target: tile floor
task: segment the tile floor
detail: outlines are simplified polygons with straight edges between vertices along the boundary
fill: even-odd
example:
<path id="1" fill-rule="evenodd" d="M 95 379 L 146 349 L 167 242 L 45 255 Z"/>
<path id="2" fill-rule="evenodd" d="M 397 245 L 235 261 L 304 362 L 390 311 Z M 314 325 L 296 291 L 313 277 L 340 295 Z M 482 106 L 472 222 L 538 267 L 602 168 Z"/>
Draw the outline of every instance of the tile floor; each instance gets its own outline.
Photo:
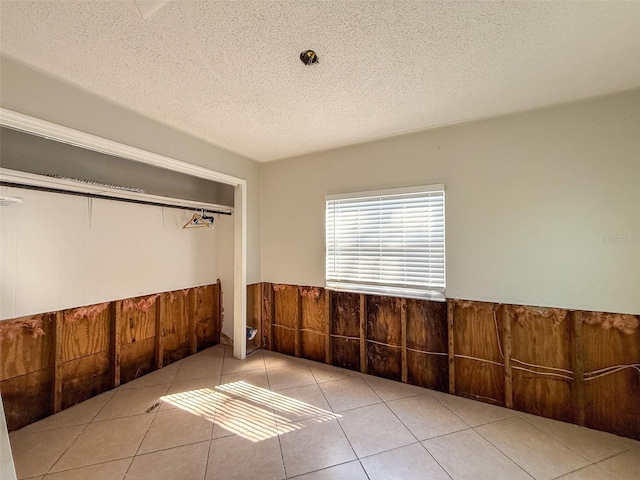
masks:
<path id="1" fill-rule="evenodd" d="M 453 396 L 313 362 L 259 350 L 242 362 L 232 358 L 230 348 L 218 345 L 10 434 L 18 478 L 61 480 L 183 479 L 187 480 L 238 479 L 392 479 L 517 480 L 522 479 L 619 480 L 640 478 L 640 442 Z"/>

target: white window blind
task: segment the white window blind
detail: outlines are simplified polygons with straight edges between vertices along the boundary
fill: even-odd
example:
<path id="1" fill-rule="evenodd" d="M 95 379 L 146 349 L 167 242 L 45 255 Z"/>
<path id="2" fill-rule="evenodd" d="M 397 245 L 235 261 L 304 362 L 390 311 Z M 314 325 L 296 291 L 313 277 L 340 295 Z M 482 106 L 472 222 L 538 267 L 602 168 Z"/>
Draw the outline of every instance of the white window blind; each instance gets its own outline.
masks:
<path id="1" fill-rule="evenodd" d="M 429 186 L 342 195 L 326 196 L 326 286 L 330 289 L 440 300 L 445 300 L 445 244 L 444 185 Z"/>

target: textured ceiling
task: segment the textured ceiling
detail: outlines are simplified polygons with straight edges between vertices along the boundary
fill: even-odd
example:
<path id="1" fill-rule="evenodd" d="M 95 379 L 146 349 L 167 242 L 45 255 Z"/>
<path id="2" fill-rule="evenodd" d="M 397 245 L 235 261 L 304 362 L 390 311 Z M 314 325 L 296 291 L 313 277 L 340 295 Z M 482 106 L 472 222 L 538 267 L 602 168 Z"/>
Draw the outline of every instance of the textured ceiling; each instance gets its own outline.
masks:
<path id="1" fill-rule="evenodd" d="M 640 2 L 536 2 L 280 1 L 170 1 L 145 20 L 120 2 L 68 1 L 29 2 L 0 1 L 1 51 L 167 124 L 254 159 L 266 161 L 430 127 L 554 104 L 640 86 Z M 311 48 L 318 52 L 320 64 L 305 67 L 298 58 L 301 51 Z"/>

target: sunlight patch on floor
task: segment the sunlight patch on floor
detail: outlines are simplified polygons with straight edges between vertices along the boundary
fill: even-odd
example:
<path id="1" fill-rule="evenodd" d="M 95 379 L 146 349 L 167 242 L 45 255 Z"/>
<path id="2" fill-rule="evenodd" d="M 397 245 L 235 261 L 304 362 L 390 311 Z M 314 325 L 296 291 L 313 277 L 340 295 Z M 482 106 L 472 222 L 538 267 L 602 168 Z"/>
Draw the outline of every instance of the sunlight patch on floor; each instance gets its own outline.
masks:
<path id="1" fill-rule="evenodd" d="M 342 416 L 290 397 L 255 386 L 244 381 L 238 381 L 214 387 L 194 390 L 163 396 L 161 400 L 193 414 L 204 418 L 232 433 L 251 441 L 256 442 L 301 429 L 305 425 L 295 419 L 301 417 L 317 423 L 335 419 Z"/>

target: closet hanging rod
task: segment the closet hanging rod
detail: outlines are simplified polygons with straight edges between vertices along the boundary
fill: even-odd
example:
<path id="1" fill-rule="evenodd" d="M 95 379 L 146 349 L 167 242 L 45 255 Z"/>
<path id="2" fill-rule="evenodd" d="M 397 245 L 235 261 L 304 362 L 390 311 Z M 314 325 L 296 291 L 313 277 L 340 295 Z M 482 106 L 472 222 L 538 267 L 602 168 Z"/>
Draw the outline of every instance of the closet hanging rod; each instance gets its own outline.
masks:
<path id="1" fill-rule="evenodd" d="M 225 215 L 232 215 L 232 212 L 218 210 L 214 210 L 195 206 L 191 207 L 180 205 L 133 199 L 83 192 L 79 192 L 68 190 L 46 187 L 4 181 L 0 180 L 0 186 L 25 189 L 51 193 L 70 195 L 107 200 L 118 201 L 137 204 L 179 209 L 191 211 L 196 210 L 202 210 L 206 213 Z"/>

